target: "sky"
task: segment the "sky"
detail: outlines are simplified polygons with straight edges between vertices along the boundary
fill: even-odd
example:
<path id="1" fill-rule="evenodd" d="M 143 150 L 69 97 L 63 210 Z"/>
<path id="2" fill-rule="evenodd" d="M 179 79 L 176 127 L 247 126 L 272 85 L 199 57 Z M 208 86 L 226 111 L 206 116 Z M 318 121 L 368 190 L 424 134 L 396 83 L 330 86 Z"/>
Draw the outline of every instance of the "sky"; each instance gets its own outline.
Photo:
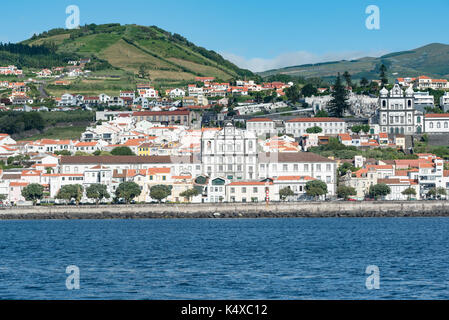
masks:
<path id="1" fill-rule="evenodd" d="M 80 25 L 94 23 L 98 24 L 109 23 L 155 25 L 170 32 L 181 34 L 193 43 L 217 52 L 241 67 L 256 71 L 260 71 L 287 66 L 381 55 L 391 52 L 409 50 L 434 42 L 449 44 L 449 20 L 447 16 L 449 9 L 449 0 L 420 1 L 414 0 L 339 0 L 304 1 L 300 0 L 229 0 L 225 1 L 211 0 L 129 0 L 125 1 L 109 0 L 42 0 L 38 1 L 16 0 L 2 3 L 3 14 L 0 23 L 0 42 L 16 42 L 24 40 L 38 33 L 54 28 L 65 28 L 67 16 L 66 7 L 73 4 L 80 8 Z M 375 5 L 379 10 L 379 29 L 367 29 L 366 22 L 373 12 L 365 13 L 369 5 Z"/>

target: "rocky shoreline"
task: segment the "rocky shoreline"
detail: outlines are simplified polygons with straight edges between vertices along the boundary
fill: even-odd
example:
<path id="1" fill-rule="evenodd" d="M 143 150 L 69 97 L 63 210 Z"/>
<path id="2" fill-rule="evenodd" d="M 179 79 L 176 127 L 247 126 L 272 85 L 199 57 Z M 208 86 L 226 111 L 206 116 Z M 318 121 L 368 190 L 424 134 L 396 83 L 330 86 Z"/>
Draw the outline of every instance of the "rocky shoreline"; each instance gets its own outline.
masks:
<path id="1" fill-rule="evenodd" d="M 258 204 L 247 203 L 235 204 L 180 204 L 104 206 L 88 206 L 34 207 L 0 208 L 0 220 L 70 220 L 93 219 L 190 219 L 194 218 L 207 219 L 256 218 L 297 218 L 374 217 L 449 217 L 449 201 L 417 201 L 415 202 L 324 202 L 286 203 Z"/>

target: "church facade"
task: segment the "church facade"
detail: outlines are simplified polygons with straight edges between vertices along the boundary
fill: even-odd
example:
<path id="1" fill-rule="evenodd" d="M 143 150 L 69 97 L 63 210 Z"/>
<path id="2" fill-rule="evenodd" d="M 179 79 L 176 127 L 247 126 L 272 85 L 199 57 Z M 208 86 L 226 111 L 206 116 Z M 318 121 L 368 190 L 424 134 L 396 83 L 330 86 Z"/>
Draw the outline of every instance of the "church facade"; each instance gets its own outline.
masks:
<path id="1" fill-rule="evenodd" d="M 397 83 L 390 91 L 384 88 L 380 92 L 378 114 L 377 118 L 380 128 L 380 132 L 392 134 L 403 134 L 408 135 L 423 132 L 423 114 L 415 109 L 414 98 L 414 90 L 410 87 L 404 92 Z"/>

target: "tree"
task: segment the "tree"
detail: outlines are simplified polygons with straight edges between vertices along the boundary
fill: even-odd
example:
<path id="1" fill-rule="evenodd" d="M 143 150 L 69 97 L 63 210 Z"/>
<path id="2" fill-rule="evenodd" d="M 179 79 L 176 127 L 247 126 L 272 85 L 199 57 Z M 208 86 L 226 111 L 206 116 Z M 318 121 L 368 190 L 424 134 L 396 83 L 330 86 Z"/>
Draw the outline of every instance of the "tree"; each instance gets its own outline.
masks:
<path id="1" fill-rule="evenodd" d="M 22 196 L 28 201 L 32 201 L 34 206 L 36 204 L 37 200 L 39 200 L 43 198 L 43 194 L 44 188 L 42 185 L 38 184 L 29 184 L 29 185 L 23 188 L 22 191 Z"/>
<path id="2" fill-rule="evenodd" d="M 433 188 L 429 189 L 429 190 L 426 195 L 427 195 L 427 198 L 431 198 L 436 197 L 437 193 L 437 189 L 436 188 Z"/>
<path id="3" fill-rule="evenodd" d="M 363 77 L 362 78 L 360 81 L 360 85 L 361 87 L 366 88 L 368 86 L 369 82 L 367 78 Z"/>
<path id="4" fill-rule="evenodd" d="M 135 156 L 134 152 L 128 147 L 124 146 L 122 147 L 118 147 L 114 148 L 111 152 L 111 155 L 118 156 Z"/>
<path id="5" fill-rule="evenodd" d="M 224 105 L 217 104 L 213 106 L 211 110 L 216 114 L 217 114 L 221 113 L 224 107 L 222 106 Z"/>
<path id="6" fill-rule="evenodd" d="M 343 75 L 344 78 L 348 87 L 352 87 L 352 83 L 351 76 L 348 71 L 345 71 Z"/>
<path id="7" fill-rule="evenodd" d="M 337 189 L 337 194 L 339 198 L 348 199 L 350 195 L 351 196 L 357 195 L 355 188 L 341 185 Z"/>
<path id="8" fill-rule="evenodd" d="M 306 132 L 310 134 L 317 134 L 322 132 L 324 130 L 320 127 L 317 126 L 313 127 L 307 128 Z"/>
<path id="9" fill-rule="evenodd" d="M 168 197 L 172 192 L 172 188 L 171 186 L 163 185 L 156 185 L 150 188 L 150 194 L 151 198 L 155 199 L 159 201 L 159 203 L 164 199 Z"/>
<path id="10" fill-rule="evenodd" d="M 359 134 L 362 129 L 360 125 L 356 125 L 352 127 L 351 130 L 353 132 L 357 134 Z"/>
<path id="11" fill-rule="evenodd" d="M 356 125 L 351 128 L 351 131 L 357 134 L 361 132 L 362 130 L 365 133 L 369 133 L 370 129 L 370 126 L 368 125 Z"/>
<path id="12" fill-rule="evenodd" d="M 333 90 L 331 94 L 332 98 L 330 102 L 329 103 L 329 110 L 331 115 L 335 117 L 342 117 L 347 109 L 349 109 L 349 106 L 347 102 L 348 97 L 347 96 L 347 92 L 344 86 L 342 85 L 341 80 L 340 74 L 338 74 L 338 75 L 335 82 Z"/>
<path id="13" fill-rule="evenodd" d="M 78 151 L 73 155 L 78 156 L 91 156 L 93 155 L 87 152 L 79 151 Z"/>
<path id="14" fill-rule="evenodd" d="M 313 95 L 316 95 L 318 91 L 317 91 L 316 87 L 315 87 L 311 84 L 306 84 L 301 90 L 301 94 L 305 97 L 309 97 Z"/>
<path id="15" fill-rule="evenodd" d="M 314 181 L 309 181 L 306 185 L 305 190 L 306 188 L 306 194 L 313 197 L 317 198 L 320 196 L 327 194 L 328 191 L 326 183 L 320 180 L 312 180 Z"/>
<path id="16" fill-rule="evenodd" d="M 339 166 L 338 171 L 340 176 L 342 176 L 346 175 L 348 171 L 355 172 L 353 171 L 357 171 L 357 168 L 350 163 L 346 162 Z"/>
<path id="17" fill-rule="evenodd" d="M 288 187 L 286 187 L 282 189 L 279 192 L 279 193 L 281 200 L 285 201 L 289 196 L 294 196 L 294 192 Z"/>
<path id="18" fill-rule="evenodd" d="M 391 193 L 391 189 L 388 185 L 384 184 L 375 184 L 377 185 L 372 185 L 369 190 L 369 195 L 377 200 L 378 197 L 381 196 L 385 196 Z"/>
<path id="19" fill-rule="evenodd" d="M 56 198 L 59 199 L 65 200 L 69 202 L 70 202 L 73 198 L 78 206 L 80 202 L 83 195 L 84 189 L 82 185 L 76 184 L 72 184 L 74 185 L 66 185 L 62 187 L 61 188 L 57 194 Z"/>
<path id="20" fill-rule="evenodd" d="M 184 192 L 180 193 L 180 197 L 181 196 L 185 198 L 190 202 L 192 197 L 194 197 L 200 194 L 199 190 L 195 189 L 197 188 L 194 188 L 186 190 Z M 171 191 L 170 192 L 171 194 Z"/>
<path id="21" fill-rule="evenodd" d="M 406 189 L 401 192 L 403 196 L 404 195 L 408 196 L 408 200 L 411 200 L 411 196 L 416 195 L 416 190 L 414 188 L 410 187 Z"/>
<path id="22" fill-rule="evenodd" d="M 95 200 L 97 205 L 101 200 L 110 198 L 110 195 L 107 190 L 107 186 L 102 184 L 91 184 L 86 190 L 86 196 L 90 199 L 91 199 Z"/>
<path id="23" fill-rule="evenodd" d="M 441 198 L 441 196 L 446 196 L 447 194 L 447 193 L 446 189 L 442 187 L 438 187 L 436 190 L 436 194 Z"/>
<path id="24" fill-rule="evenodd" d="M 329 115 L 327 111 L 325 110 L 319 110 L 315 115 L 315 117 L 319 118 L 320 117 L 329 117 Z"/>
<path id="25" fill-rule="evenodd" d="M 124 199 L 126 203 L 130 203 L 130 201 L 139 196 L 141 196 L 140 195 L 142 191 L 139 185 L 134 182 L 124 182 L 120 184 L 116 190 L 116 197 L 118 198 L 122 198 Z"/>
<path id="26" fill-rule="evenodd" d="M 384 86 L 388 84 L 388 79 L 386 75 L 387 69 L 387 68 L 383 63 L 380 67 L 380 79 L 383 87 Z"/>
<path id="27" fill-rule="evenodd" d="M 0 194 L 0 201 L 5 201 L 7 199 L 7 195 L 3 194 Z"/>
<path id="28" fill-rule="evenodd" d="M 370 132 L 370 128 L 371 129 L 369 125 L 366 124 L 361 126 L 362 131 L 366 134 Z"/>
<path id="29" fill-rule="evenodd" d="M 70 156 L 73 154 L 69 151 L 67 150 L 63 150 L 61 151 L 55 151 L 54 154 L 57 155 L 66 156 Z"/>
<path id="30" fill-rule="evenodd" d="M 150 77 L 149 72 L 147 70 L 146 66 L 142 64 L 143 65 L 140 65 L 138 73 L 139 78 L 144 78 L 142 79 L 148 78 Z"/>
<path id="31" fill-rule="evenodd" d="M 261 103 L 263 101 L 263 97 L 262 93 L 258 91 L 258 93 L 257 91 L 254 97 L 254 101 L 257 103 Z"/>
<path id="32" fill-rule="evenodd" d="M 296 85 L 294 85 L 290 87 L 285 90 L 285 93 L 288 99 L 293 103 L 299 102 L 298 101 L 300 97 L 300 91 L 298 85 L 294 84 Z"/>

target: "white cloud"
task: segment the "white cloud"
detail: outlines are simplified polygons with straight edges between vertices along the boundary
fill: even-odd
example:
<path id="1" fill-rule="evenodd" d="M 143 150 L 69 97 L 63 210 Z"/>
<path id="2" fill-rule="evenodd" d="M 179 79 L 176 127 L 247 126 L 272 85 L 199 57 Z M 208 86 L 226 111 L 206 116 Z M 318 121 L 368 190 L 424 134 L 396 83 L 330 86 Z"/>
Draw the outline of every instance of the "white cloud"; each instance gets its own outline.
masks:
<path id="1" fill-rule="evenodd" d="M 284 53 L 272 58 L 247 58 L 230 53 L 221 53 L 224 58 L 232 62 L 238 66 L 256 72 L 267 71 L 267 70 L 280 68 L 299 65 L 324 62 L 356 59 L 369 56 L 372 57 L 377 57 L 389 53 L 386 51 L 368 52 L 364 51 L 355 51 L 327 53 L 325 54 L 319 55 L 305 51 L 298 51 L 296 52 Z"/>

